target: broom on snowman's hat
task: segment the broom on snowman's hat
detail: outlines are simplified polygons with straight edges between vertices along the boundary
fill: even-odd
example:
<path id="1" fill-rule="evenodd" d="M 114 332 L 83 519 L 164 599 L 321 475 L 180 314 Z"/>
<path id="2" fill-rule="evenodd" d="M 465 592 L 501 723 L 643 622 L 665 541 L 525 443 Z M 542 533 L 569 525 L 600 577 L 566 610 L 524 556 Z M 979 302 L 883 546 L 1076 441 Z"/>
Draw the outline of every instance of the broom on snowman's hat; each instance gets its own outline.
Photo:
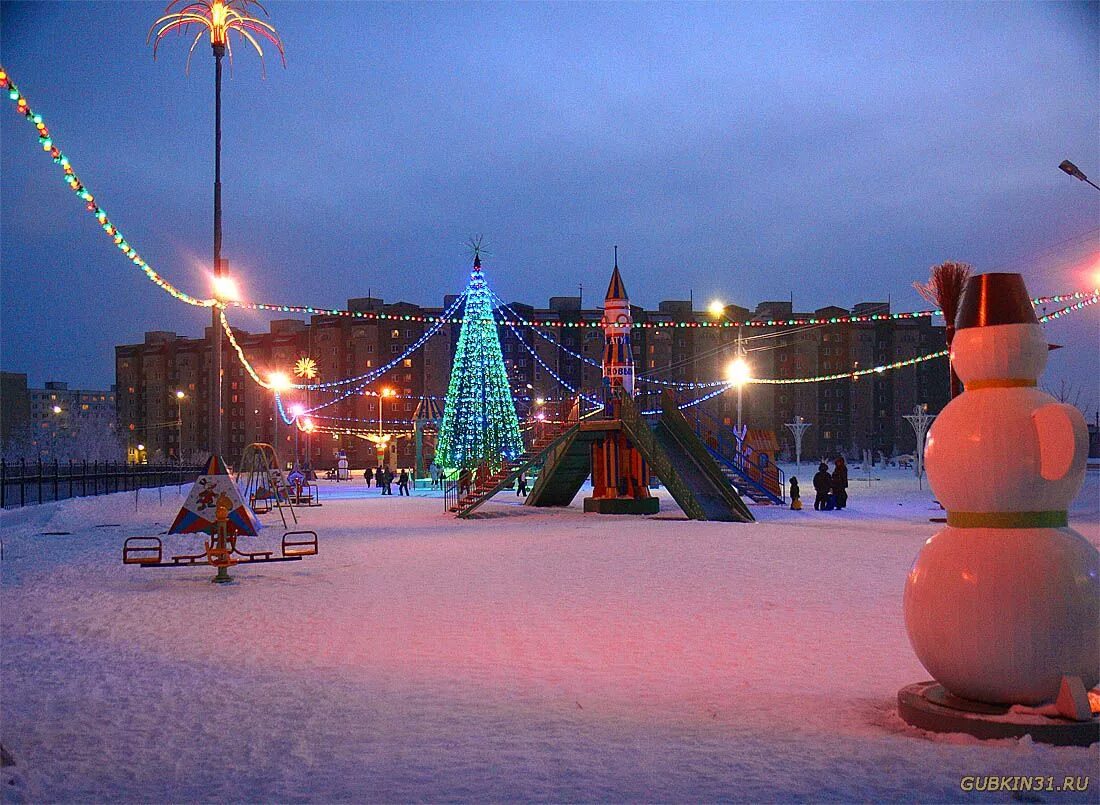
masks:
<path id="1" fill-rule="evenodd" d="M 939 307 L 944 317 L 946 344 L 949 350 L 955 333 L 955 319 L 962 293 L 972 270 L 970 264 L 954 261 L 947 261 L 931 268 L 929 281 L 926 283 L 914 282 L 913 286 L 925 299 Z M 950 398 L 956 397 L 961 391 L 961 384 L 953 369 L 950 369 Z"/>

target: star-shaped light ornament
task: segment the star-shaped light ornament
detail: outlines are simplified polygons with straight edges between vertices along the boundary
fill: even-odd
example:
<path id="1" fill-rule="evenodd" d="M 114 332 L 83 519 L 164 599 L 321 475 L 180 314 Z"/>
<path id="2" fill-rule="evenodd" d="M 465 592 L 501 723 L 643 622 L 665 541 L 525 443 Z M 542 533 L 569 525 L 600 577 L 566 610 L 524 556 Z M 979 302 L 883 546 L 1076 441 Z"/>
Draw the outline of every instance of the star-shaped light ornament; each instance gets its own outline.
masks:
<path id="1" fill-rule="evenodd" d="M 318 376 L 318 367 L 316 361 L 309 357 L 303 357 L 298 360 L 294 367 L 294 372 L 298 377 L 313 380 Z"/>

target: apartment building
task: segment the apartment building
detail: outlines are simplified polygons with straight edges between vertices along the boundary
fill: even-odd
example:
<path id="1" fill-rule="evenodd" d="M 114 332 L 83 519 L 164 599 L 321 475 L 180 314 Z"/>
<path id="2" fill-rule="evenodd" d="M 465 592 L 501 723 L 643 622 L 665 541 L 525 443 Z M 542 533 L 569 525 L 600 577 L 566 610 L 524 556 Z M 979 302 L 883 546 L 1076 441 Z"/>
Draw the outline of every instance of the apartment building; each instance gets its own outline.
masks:
<path id="1" fill-rule="evenodd" d="M 761 302 L 752 310 L 731 305 L 724 310 L 725 321 L 754 321 L 762 326 L 700 326 L 716 320 L 687 301 L 667 300 L 651 311 L 635 306 L 632 340 L 641 406 L 656 409 L 663 386 L 645 380 L 700 384 L 723 378 L 728 363 L 742 352 L 756 378 L 774 379 L 780 383 L 753 383 L 742 390 L 742 420 L 748 427 L 772 430 L 783 447 L 793 451 L 793 439 L 784 424 L 799 415 L 812 425 L 803 438 L 803 456 L 857 455 L 866 448 L 887 455 L 914 450 L 916 438 L 903 416 L 922 403 L 935 413 L 948 401 L 947 360 L 938 359 L 859 377 L 804 383 L 791 381 L 883 366 L 943 349 L 944 330 L 923 317 L 812 325 L 766 325 L 770 321 L 889 313 L 888 303 L 864 302 L 849 310 L 832 306 L 796 313 L 790 302 Z M 406 355 L 440 314 L 456 299 L 450 295 L 439 308 L 368 297 L 348 300 L 348 310 L 361 316 L 312 315 L 308 322 L 295 319 L 272 320 L 268 332 L 234 331 L 239 343 L 258 373 L 290 372 L 301 357 L 314 359 L 321 383 L 361 376 L 398 361 L 378 380 L 348 382 L 331 391 L 292 392 L 284 395 L 283 406 L 330 404 L 314 411 L 318 431 L 308 435 L 277 421 L 272 393 L 253 382 L 227 343 L 223 360 L 229 456 L 238 456 L 246 444 L 257 440 L 276 444 L 283 459 L 309 455 L 315 467 L 332 466 L 337 449 L 346 451 L 354 467 L 374 464 L 375 446 L 364 438 L 379 427 L 379 411 L 384 431 L 400 433 L 392 460 L 404 467 L 414 463 L 413 419 L 423 396 L 445 397 L 460 324 L 447 323 L 419 349 Z M 143 442 L 150 457 L 193 457 L 208 451 L 211 331 L 199 339 L 163 332 L 147 332 L 144 343 L 116 347 L 119 425 L 131 440 Z M 501 345 L 522 422 L 534 399 L 570 396 L 569 387 L 597 393 L 601 383 L 600 361 L 603 353 L 602 308 L 583 308 L 579 297 L 552 297 L 544 309 L 514 301 L 499 310 Z M 732 425 L 736 422 L 736 392 L 730 389 L 684 412 Z M 680 402 L 692 401 L 715 387 L 676 389 Z"/>

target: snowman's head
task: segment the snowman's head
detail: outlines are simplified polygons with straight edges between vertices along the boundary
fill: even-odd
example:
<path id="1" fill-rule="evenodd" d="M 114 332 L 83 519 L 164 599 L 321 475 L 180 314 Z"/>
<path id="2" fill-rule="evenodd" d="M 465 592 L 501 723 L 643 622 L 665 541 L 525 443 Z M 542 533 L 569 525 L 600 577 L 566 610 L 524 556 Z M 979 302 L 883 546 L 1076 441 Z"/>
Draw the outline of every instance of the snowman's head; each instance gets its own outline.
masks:
<path id="1" fill-rule="evenodd" d="M 956 332 L 952 343 L 951 354 L 952 367 L 964 385 L 978 381 L 1001 380 L 1020 380 L 1037 381 L 1045 368 L 1048 354 L 1048 345 L 1041 326 L 1037 324 L 1006 324 L 993 326 L 967 328 Z"/>
<path id="2" fill-rule="evenodd" d="M 964 287 L 955 321 L 956 332 L 952 341 L 951 356 L 952 367 L 964 384 L 982 381 L 1037 381 L 1045 367 L 1048 349 L 1046 340 L 1034 312 L 1027 289 L 1020 274 L 991 273 L 972 276 Z"/>

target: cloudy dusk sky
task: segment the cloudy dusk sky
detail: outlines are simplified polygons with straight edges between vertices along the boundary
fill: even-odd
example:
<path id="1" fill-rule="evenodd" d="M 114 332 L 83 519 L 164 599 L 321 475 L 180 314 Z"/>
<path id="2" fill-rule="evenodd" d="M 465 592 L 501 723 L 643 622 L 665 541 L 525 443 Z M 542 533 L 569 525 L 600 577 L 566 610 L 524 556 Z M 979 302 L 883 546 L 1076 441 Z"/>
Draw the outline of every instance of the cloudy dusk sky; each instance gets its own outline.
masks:
<path id="1" fill-rule="evenodd" d="M 265 81 L 256 55 L 239 46 L 223 92 L 224 253 L 250 300 L 343 307 L 348 297 L 375 295 L 432 306 L 464 286 L 470 261 L 463 242 L 478 232 L 489 242 L 488 278 L 500 296 L 543 306 L 551 295 L 583 293 L 591 306 L 605 290 L 614 243 L 633 303 L 693 297 L 701 309 L 712 297 L 747 306 L 793 294 L 796 310 L 890 298 L 896 311 L 926 307 L 911 286 L 935 263 L 958 258 L 980 270 L 1020 271 L 1035 295 L 1096 287 L 1100 270 L 1100 193 L 1057 169 L 1066 157 L 1100 180 L 1097 111 L 1100 107 L 1098 4 L 949 3 L 423 4 L 270 2 L 266 5 L 287 46 L 287 69 L 269 51 Z M 208 296 L 213 160 L 213 60 L 205 41 L 196 49 L 189 77 L 184 68 L 189 38 L 169 37 L 155 62 L 145 36 L 164 3 L 4 3 L 0 12 L 0 58 L 99 203 L 152 266 L 189 293 Z M 2 189 L 0 305 L 3 369 L 95 388 L 113 383 L 113 346 L 140 341 L 146 329 L 198 336 L 210 317 L 167 296 L 120 256 L 41 150 L 33 129 L 6 103 L 0 118 Z M 1047 326 L 1049 338 L 1068 347 L 1052 354 L 1047 386 L 1066 381 L 1084 388 L 1082 406 L 1096 411 L 1099 306 Z M 267 317 L 235 310 L 230 321 L 247 329 L 266 329 Z"/>

